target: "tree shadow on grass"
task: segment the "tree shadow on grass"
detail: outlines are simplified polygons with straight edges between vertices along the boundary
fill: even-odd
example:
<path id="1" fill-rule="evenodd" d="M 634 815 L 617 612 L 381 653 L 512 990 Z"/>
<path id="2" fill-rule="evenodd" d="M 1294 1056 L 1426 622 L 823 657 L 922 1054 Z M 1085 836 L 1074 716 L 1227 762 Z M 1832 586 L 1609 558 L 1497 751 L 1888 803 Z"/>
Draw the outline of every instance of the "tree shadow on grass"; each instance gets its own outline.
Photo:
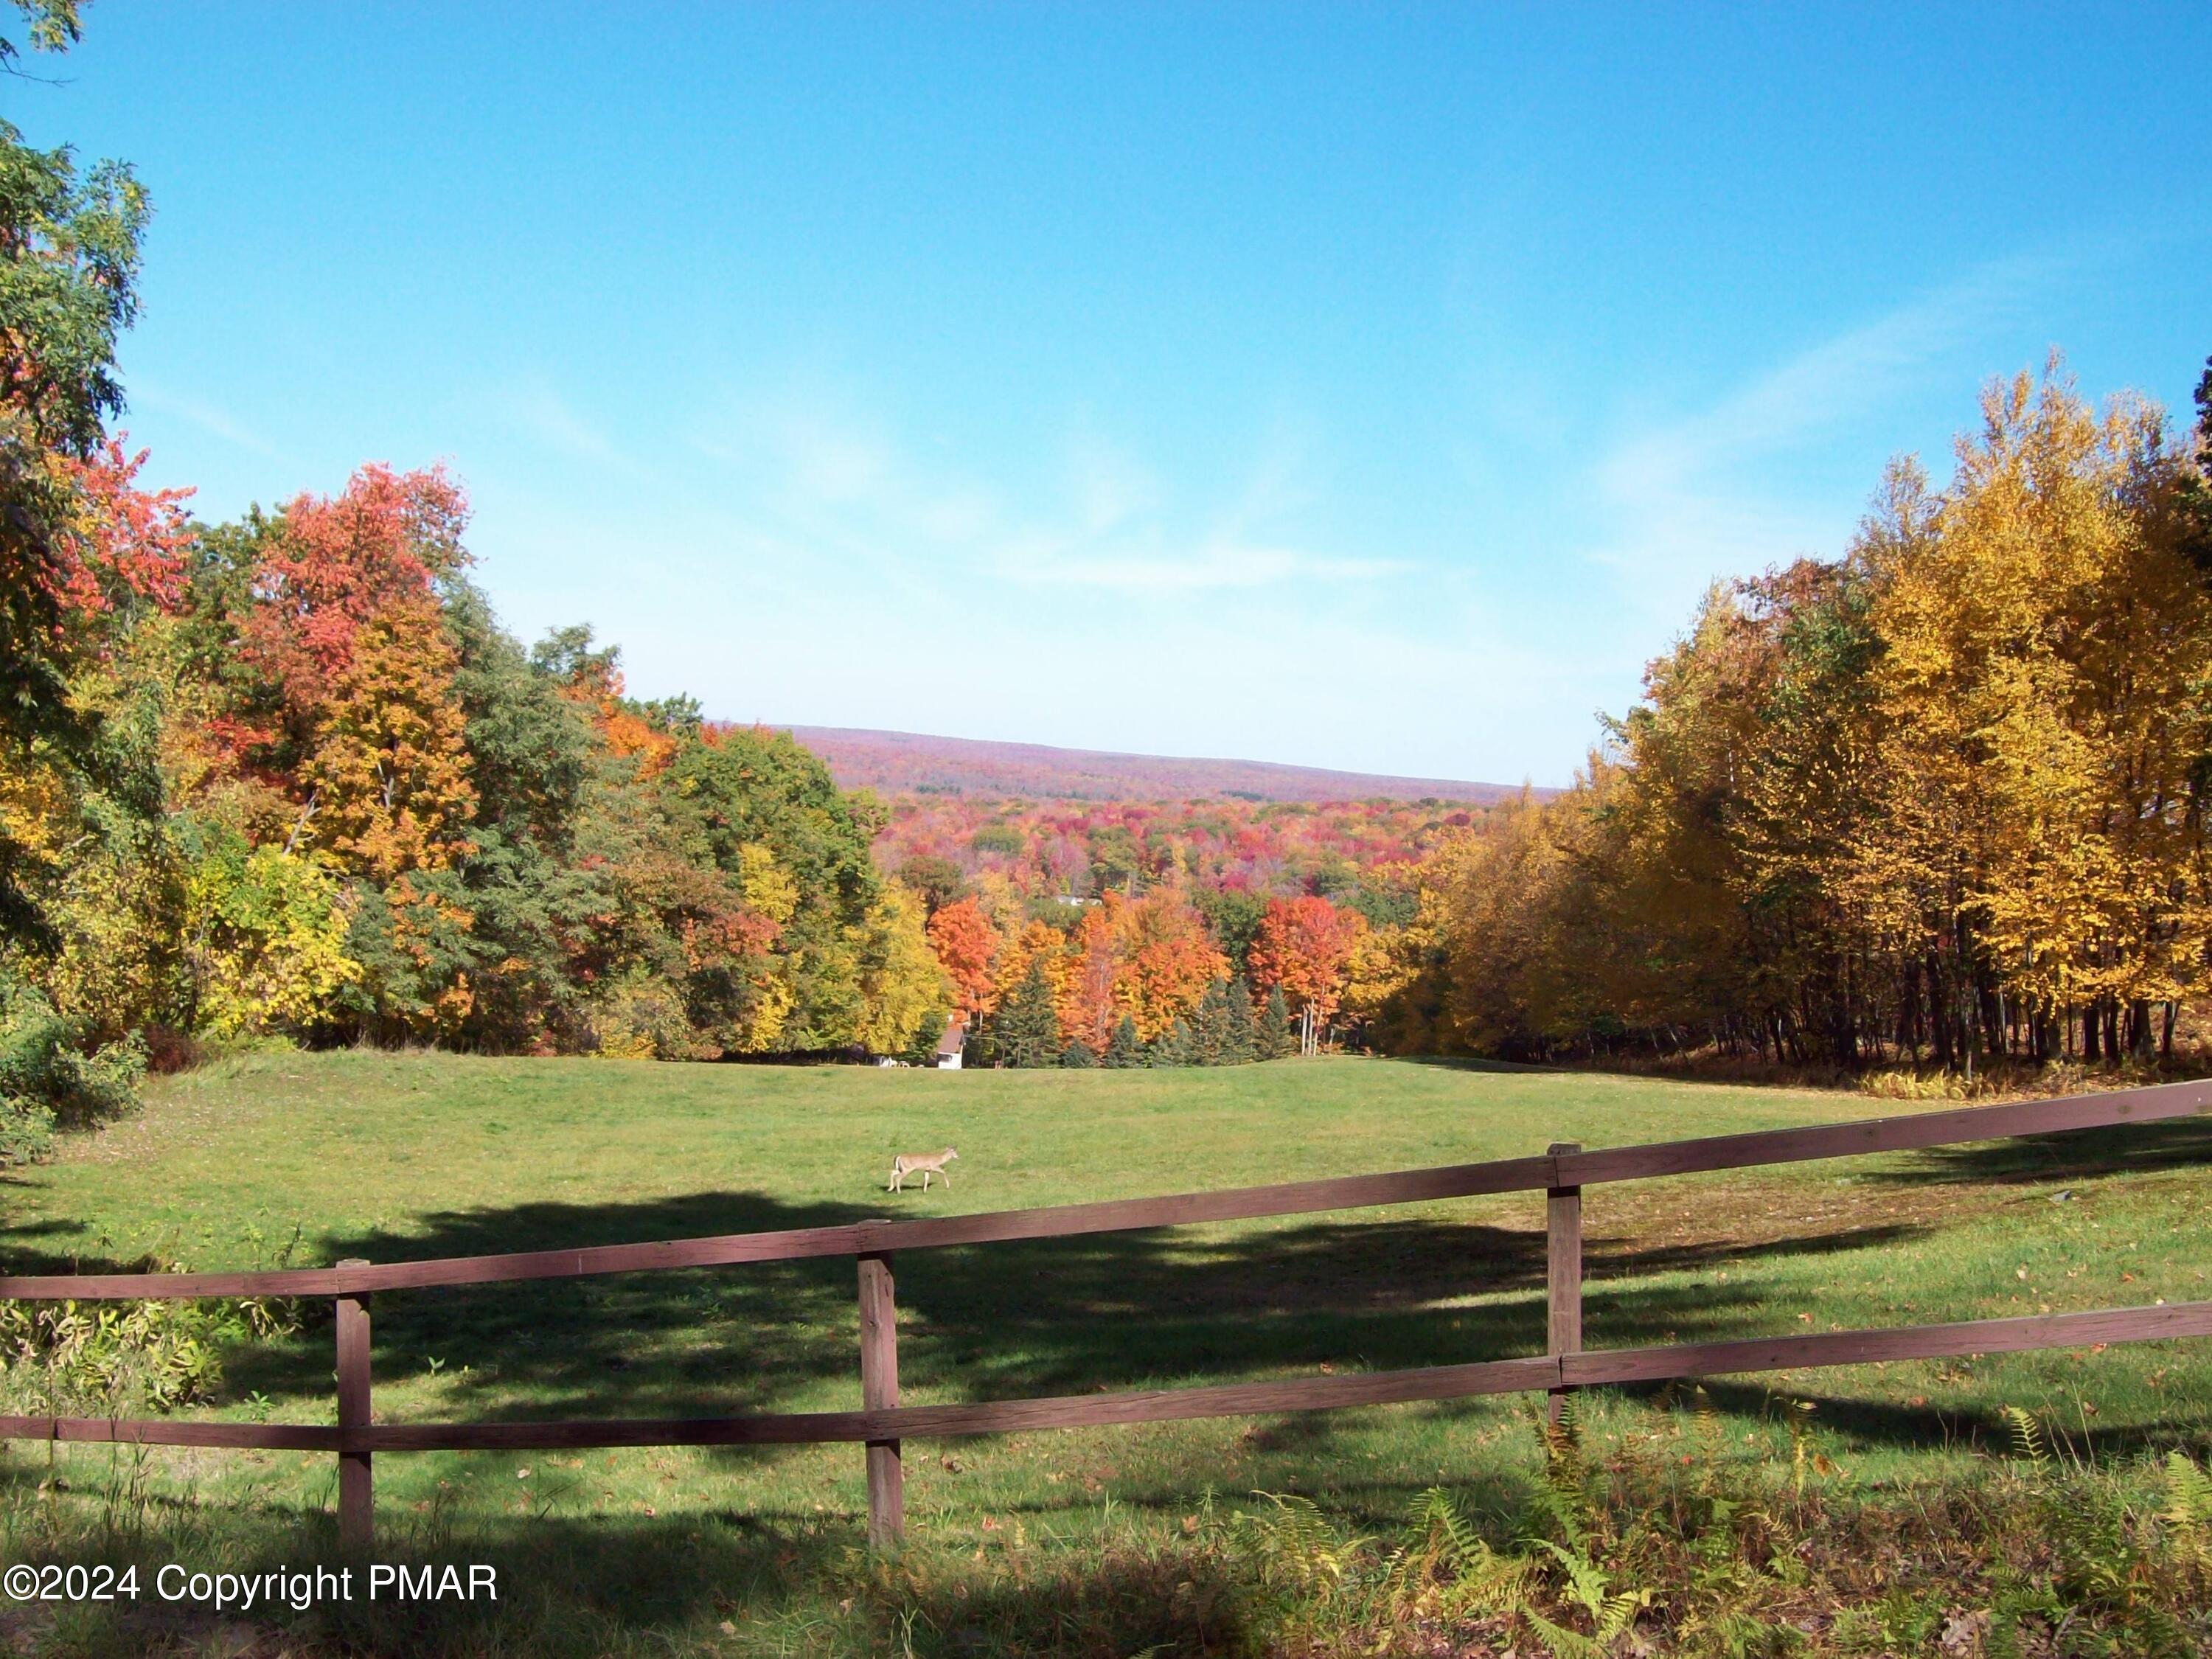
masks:
<path id="1" fill-rule="evenodd" d="M 2212 1166 L 2212 1115 L 1929 1149 L 1917 1154 L 1902 1166 L 1869 1175 L 1865 1179 L 1899 1185 L 1971 1182 L 2019 1185 Z"/>
<path id="2" fill-rule="evenodd" d="M 1163 1230 L 907 1252 L 896 1261 L 902 1379 L 909 1400 L 984 1400 L 1231 1380 L 1320 1366 L 1388 1370 L 1531 1354 L 1543 1346 L 1544 1235 L 1474 1221 L 1414 1218 L 1304 1221 L 1221 1235 Z M 374 1304 L 374 1369 L 380 1385 L 437 1374 L 459 1415 L 495 1419 L 711 1415 L 858 1406 L 854 1264 L 834 1259 L 380 1294 Z M 789 1205 L 761 1194 L 720 1191 L 624 1204 L 540 1204 L 426 1215 L 407 1229 L 330 1240 L 331 1255 L 386 1261 L 842 1224 L 870 1212 L 838 1204 Z M 1590 1318 L 1608 1346 L 1741 1334 L 1760 1312 L 1759 1286 L 1719 1270 L 1759 1259 L 1878 1248 L 1915 1235 L 1912 1226 L 1891 1224 L 1749 1243 L 1723 1239 L 1642 1249 L 1601 1234 L 1586 1243 Z M 295 1340 L 240 1350 L 227 1366 L 231 1392 L 280 1400 L 330 1396 L 328 1330 L 311 1329 Z"/>
<path id="3" fill-rule="evenodd" d="M 1951 1407 L 1920 1406 L 1827 1392 L 1801 1382 L 1784 1387 L 1769 1379 L 1701 1378 L 1702 1394 L 1719 1410 L 1747 1419 L 1772 1418 L 1786 1401 L 1812 1406 L 1811 1425 L 1861 1446 L 1884 1446 L 1906 1449 L 1954 1449 L 1994 1455 L 2009 1453 L 2015 1446 L 2015 1431 L 2004 1409 L 2014 1401 Z M 2159 1420 L 2088 1427 L 2060 1426 L 2075 1451 L 2095 1463 L 2178 1449 L 2197 1455 L 2212 1426 L 2200 1413 L 2183 1420 L 2162 1416 Z M 1619 1392 L 1655 1405 L 1680 1396 L 1686 1384 L 1630 1385 Z"/>
<path id="4" fill-rule="evenodd" d="M 1008 1399 L 1155 1385 L 1189 1385 L 1334 1368 L 1392 1370 L 1533 1354 L 1542 1351 L 1545 1242 L 1540 1231 L 1418 1215 L 1380 1219 L 1309 1218 L 1226 1232 L 1158 1230 L 903 1253 L 896 1261 L 902 1377 L 908 1401 Z M 380 1294 L 374 1302 L 374 1372 L 380 1389 L 436 1375 L 446 1396 L 432 1415 L 473 1421 L 708 1416 L 858 1406 L 855 1267 L 847 1258 Z M 1927 1234 L 1927 1225 L 1891 1222 L 1749 1242 L 1722 1237 L 1654 1246 L 1600 1232 L 1586 1240 L 1586 1320 L 1594 1346 L 1624 1347 L 1753 1335 L 1772 1322 L 1759 1275 L 1722 1271 L 1762 1261 L 1876 1249 Z M 536 1204 L 428 1213 L 405 1225 L 327 1240 L 329 1255 L 391 1261 L 847 1224 L 879 1212 L 868 1206 L 787 1202 L 757 1192 L 707 1191 L 636 1202 Z M 226 1358 L 228 1395 L 326 1406 L 331 1389 L 327 1303 L 293 1340 L 242 1346 Z M 1927 1446 L 1957 1436 L 1939 1417 L 1878 1409 L 1858 1419 L 1866 1436 Z M 1312 1438 L 1313 1456 L 1327 1455 L 1327 1419 L 1301 1416 L 1269 1432 Z"/>

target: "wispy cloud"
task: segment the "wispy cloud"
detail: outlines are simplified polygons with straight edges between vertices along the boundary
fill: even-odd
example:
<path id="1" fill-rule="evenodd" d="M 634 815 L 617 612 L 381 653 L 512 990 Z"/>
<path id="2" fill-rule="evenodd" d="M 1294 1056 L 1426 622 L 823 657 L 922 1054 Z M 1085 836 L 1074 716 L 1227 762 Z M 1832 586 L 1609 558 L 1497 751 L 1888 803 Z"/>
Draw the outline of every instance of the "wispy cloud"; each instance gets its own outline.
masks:
<path id="1" fill-rule="evenodd" d="M 216 406 L 195 398 L 176 395 L 155 384 L 139 380 L 133 383 L 131 398 L 134 404 L 170 415 L 239 447 L 265 458 L 276 458 L 277 451 L 270 442 Z"/>
<path id="2" fill-rule="evenodd" d="M 489 399 L 495 414 L 510 428 L 566 459 L 587 462 L 615 471 L 635 473 L 640 465 L 601 428 L 575 409 L 565 397 L 546 383 L 532 383 L 505 387 Z"/>
<path id="3" fill-rule="evenodd" d="M 1611 448 L 1590 471 L 1593 499 L 1613 529 L 1589 553 L 1592 562 L 1612 571 L 1627 598 L 1648 609 L 1676 613 L 1705 582 L 1811 551 L 1832 552 L 1853 520 L 1856 507 L 1792 489 L 1786 475 L 1794 459 L 1816 451 L 1826 456 L 1855 421 L 1892 410 L 1940 374 L 1949 376 L 1967 347 L 2017 318 L 2064 270 L 2054 260 L 2015 260 L 1990 264 L 1868 323 L 1813 346 L 1733 390 L 1707 408 L 1635 434 Z"/>
<path id="4" fill-rule="evenodd" d="M 1068 440 L 1063 467 L 1039 477 L 978 480 L 933 459 L 927 464 L 872 422 L 810 410 L 736 422 L 740 437 L 709 439 L 700 447 L 737 476 L 737 495 L 754 504 L 747 534 L 767 534 L 817 561 L 857 562 L 890 583 L 972 578 L 1002 583 L 1165 599 L 1222 590 L 1257 590 L 1309 581 L 1369 582 L 1404 568 L 1397 562 L 1299 545 L 1295 520 L 1311 493 L 1299 479 L 1297 460 L 1279 445 L 1264 447 L 1246 476 L 1232 480 L 1214 502 L 1177 503 L 1139 455 L 1085 431 Z"/>

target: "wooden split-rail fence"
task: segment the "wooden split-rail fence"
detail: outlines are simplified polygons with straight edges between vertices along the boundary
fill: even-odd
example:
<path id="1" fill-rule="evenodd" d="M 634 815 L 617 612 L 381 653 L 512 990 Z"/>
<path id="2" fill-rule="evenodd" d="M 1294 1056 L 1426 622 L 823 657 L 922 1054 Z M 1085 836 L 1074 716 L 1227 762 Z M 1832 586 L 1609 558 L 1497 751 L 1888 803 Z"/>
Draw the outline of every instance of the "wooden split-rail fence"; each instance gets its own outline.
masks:
<path id="1" fill-rule="evenodd" d="M 902 1528 L 902 1443 L 905 1439 L 1324 1409 L 1520 1392 L 1565 1393 L 1595 1385 L 2212 1335 L 2212 1301 L 1626 1349 L 1583 1348 L 1581 1190 L 1584 1185 L 1995 1140 L 2188 1117 L 2212 1105 L 2212 1082 L 2188 1082 L 2116 1092 L 1595 1151 L 1562 1143 L 1537 1157 L 1278 1185 L 934 1218 L 891 1219 L 652 1243 L 288 1271 L 0 1277 L 0 1298 L 82 1301 L 247 1297 L 334 1297 L 337 1420 L 334 1425 L 0 1415 L 0 1438 L 320 1451 L 338 1458 L 338 1526 L 345 1547 L 365 1549 L 372 1538 L 372 1462 L 378 1452 L 858 1442 L 865 1447 L 870 1541 L 893 1543 Z M 959 1404 L 899 1406 L 893 1258 L 899 1251 L 1077 1236 L 1536 1190 L 1547 1194 L 1547 1339 L 1545 1354 L 1391 1371 Z M 378 1423 L 372 1415 L 369 1297 L 381 1291 L 836 1256 L 858 1259 L 860 1410 L 629 1420 Z"/>

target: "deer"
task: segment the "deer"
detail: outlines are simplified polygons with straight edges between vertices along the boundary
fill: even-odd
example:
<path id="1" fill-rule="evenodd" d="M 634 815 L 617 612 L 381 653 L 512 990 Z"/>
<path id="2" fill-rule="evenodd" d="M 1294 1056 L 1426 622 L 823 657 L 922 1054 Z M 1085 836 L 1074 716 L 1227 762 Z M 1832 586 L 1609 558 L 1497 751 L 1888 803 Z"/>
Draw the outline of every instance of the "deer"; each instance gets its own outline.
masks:
<path id="1" fill-rule="evenodd" d="M 895 1157 L 886 1192 L 903 1191 L 903 1182 L 907 1176 L 918 1172 L 922 1176 L 925 1193 L 928 1190 L 930 1176 L 933 1173 L 944 1178 L 949 1189 L 950 1176 L 946 1165 L 958 1156 L 956 1150 L 950 1146 L 935 1154 L 902 1154 Z"/>

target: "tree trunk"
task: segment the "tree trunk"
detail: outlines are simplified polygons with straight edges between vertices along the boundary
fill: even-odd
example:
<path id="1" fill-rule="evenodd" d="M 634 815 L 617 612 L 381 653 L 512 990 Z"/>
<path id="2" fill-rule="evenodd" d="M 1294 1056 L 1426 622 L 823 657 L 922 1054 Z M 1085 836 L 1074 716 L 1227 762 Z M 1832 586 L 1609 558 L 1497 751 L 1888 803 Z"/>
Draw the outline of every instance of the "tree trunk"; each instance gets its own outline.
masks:
<path id="1" fill-rule="evenodd" d="M 2154 1048 L 2149 1001 L 2139 999 L 2130 1003 L 2128 1016 L 2130 1049 L 2135 1059 L 2146 1061 L 2152 1058 Z"/>

